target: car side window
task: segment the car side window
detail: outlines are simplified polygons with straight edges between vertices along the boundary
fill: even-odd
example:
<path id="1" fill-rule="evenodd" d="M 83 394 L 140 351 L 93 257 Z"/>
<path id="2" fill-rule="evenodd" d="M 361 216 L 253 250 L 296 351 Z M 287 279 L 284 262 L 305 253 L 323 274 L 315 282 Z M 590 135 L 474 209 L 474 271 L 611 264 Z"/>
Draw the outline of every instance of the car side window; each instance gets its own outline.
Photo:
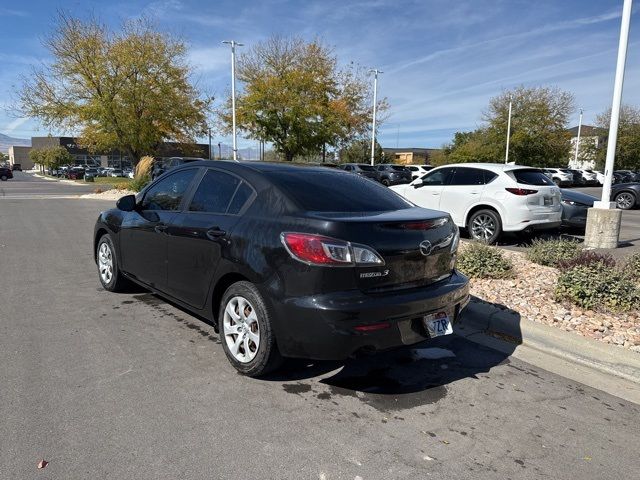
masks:
<path id="1" fill-rule="evenodd" d="M 385 167 L 383 166 L 379 166 L 377 170 L 380 171 L 384 171 L 385 169 Z"/>
<path id="2" fill-rule="evenodd" d="M 447 184 L 448 179 L 453 170 L 452 168 L 443 168 L 443 169 L 432 171 L 428 173 L 422 177 L 423 185 L 428 186 L 434 186 L 443 185 Z"/>
<path id="3" fill-rule="evenodd" d="M 457 167 L 454 172 L 451 180 L 450 185 L 463 186 L 472 186 L 483 185 L 485 182 L 484 177 L 483 170 L 475 168 L 461 167 Z"/>
<path id="4" fill-rule="evenodd" d="M 189 211 L 215 213 L 225 214 L 241 180 L 233 175 L 217 170 L 209 169 L 202 179 L 197 189 L 189 206 Z"/>
<path id="5" fill-rule="evenodd" d="M 163 210 L 170 211 L 179 209 L 181 203 L 185 193 L 198 170 L 196 169 L 187 169 L 175 173 L 168 176 L 152 186 L 145 194 L 141 204 L 142 210 Z"/>

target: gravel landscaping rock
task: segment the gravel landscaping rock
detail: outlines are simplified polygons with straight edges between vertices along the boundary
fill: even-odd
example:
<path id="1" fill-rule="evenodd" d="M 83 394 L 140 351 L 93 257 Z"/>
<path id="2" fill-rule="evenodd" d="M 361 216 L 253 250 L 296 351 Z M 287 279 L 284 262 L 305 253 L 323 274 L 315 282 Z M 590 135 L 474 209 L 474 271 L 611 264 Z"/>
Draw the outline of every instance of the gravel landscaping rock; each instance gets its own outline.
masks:
<path id="1" fill-rule="evenodd" d="M 110 189 L 100 193 L 93 193 L 87 194 L 80 196 L 83 198 L 99 199 L 106 200 L 117 200 L 122 197 L 128 195 L 134 195 L 137 193 L 132 191 L 126 190 L 114 189 Z"/>
<path id="2" fill-rule="evenodd" d="M 542 266 L 528 261 L 522 253 L 503 250 L 502 253 L 513 262 L 515 274 L 514 279 L 471 279 L 471 294 L 483 300 L 506 307 L 520 314 L 521 318 L 552 326 L 637 352 L 640 352 L 640 312 L 633 312 L 622 314 L 612 314 L 587 310 L 565 303 L 559 303 L 554 300 L 554 293 L 559 272 L 556 268 Z"/>

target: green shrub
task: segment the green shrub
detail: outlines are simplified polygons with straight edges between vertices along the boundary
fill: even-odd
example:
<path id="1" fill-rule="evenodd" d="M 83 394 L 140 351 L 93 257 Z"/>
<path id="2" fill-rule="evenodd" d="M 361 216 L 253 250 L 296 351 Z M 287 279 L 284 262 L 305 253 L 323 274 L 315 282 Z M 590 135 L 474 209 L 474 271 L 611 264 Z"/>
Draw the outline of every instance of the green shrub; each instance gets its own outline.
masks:
<path id="1" fill-rule="evenodd" d="M 535 263 L 546 266 L 557 266 L 560 262 L 572 260 L 578 256 L 581 251 L 579 242 L 574 240 L 560 239 L 555 239 L 551 240 L 534 240 L 527 252 L 527 259 Z"/>
<path id="2" fill-rule="evenodd" d="M 137 177 L 136 177 L 132 180 L 128 186 L 128 188 L 136 192 L 138 192 L 142 190 L 150 181 L 150 179 L 149 175 L 142 175 Z"/>
<path id="3" fill-rule="evenodd" d="M 475 278 L 510 278 L 513 274 L 513 264 L 509 259 L 505 258 L 500 250 L 482 243 L 474 242 L 461 249 L 456 267 L 467 276 Z"/>
<path id="4" fill-rule="evenodd" d="M 632 310 L 640 308 L 640 290 L 634 282 L 620 270 L 613 268 L 601 262 L 578 266 L 559 274 L 555 293 L 557 300 L 569 300 L 579 306 L 590 309 L 604 309 L 618 312 Z"/>
<path id="5" fill-rule="evenodd" d="M 560 260 L 557 264 L 557 268 L 562 271 L 566 271 L 574 268 L 578 266 L 585 266 L 600 262 L 610 268 L 615 268 L 616 263 L 612 256 L 608 254 L 601 254 L 591 251 L 581 251 L 577 256 L 568 260 Z"/>
<path id="6" fill-rule="evenodd" d="M 636 253 L 627 258 L 624 264 L 624 268 L 625 274 L 636 281 L 640 281 L 640 253 Z"/>

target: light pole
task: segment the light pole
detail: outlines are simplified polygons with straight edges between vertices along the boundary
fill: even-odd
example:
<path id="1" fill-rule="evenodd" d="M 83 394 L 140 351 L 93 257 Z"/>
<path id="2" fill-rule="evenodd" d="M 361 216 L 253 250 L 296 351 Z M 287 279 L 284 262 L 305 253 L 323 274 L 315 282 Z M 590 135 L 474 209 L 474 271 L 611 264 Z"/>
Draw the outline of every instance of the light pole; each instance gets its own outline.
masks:
<path id="1" fill-rule="evenodd" d="M 578 154 L 580 141 L 581 131 L 581 127 L 583 116 L 583 109 L 580 109 L 579 122 L 578 126 L 577 139 L 575 148 L 574 161 L 573 168 L 578 168 L 577 165 Z"/>
<path id="2" fill-rule="evenodd" d="M 605 167 L 604 175 L 605 175 L 601 201 L 594 203 L 594 207 L 588 210 L 587 222 L 584 243 L 587 248 L 616 248 L 618 244 L 622 210 L 615 209 L 615 203 L 610 202 L 611 190 L 620 111 L 625 69 L 632 4 L 632 0 L 624 0 L 622 15 L 618 53 L 611 112 Z"/>
<path id="3" fill-rule="evenodd" d="M 212 146 L 211 129 L 208 125 L 207 127 L 208 136 L 209 146 L 209 151 L 208 159 L 211 160 L 212 160 L 212 154 L 211 152 Z"/>
<path id="4" fill-rule="evenodd" d="M 375 146 L 376 126 L 376 121 L 377 99 L 377 88 L 378 74 L 383 73 L 383 72 L 377 69 L 371 69 L 370 72 L 374 74 L 373 99 L 373 108 L 372 131 L 371 158 L 371 165 L 374 165 Z"/>
<path id="5" fill-rule="evenodd" d="M 511 124 L 512 106 L 512 98 L 510 94 L 509 99 L 508 117 L 507 134 L 506 141 L 505 160 L 505 164 L 509 163 L 508 162 L 509 155 L 510 137 Z"/>
<path id="6" fill-rule="evenodd" d="M 223 41 L 222 44 L 229 44 L 231 47 L 231 73 L 232 81 L 231 85 L 232 105 L 232 127 L 233 149 L 233 160 L 237 162 L 237 151 L 236 128 L 236 117 L 235 94 L 235 50 L 236 46 L 242 46 L 244 45 L 233 40 L 230 41 Z"/>

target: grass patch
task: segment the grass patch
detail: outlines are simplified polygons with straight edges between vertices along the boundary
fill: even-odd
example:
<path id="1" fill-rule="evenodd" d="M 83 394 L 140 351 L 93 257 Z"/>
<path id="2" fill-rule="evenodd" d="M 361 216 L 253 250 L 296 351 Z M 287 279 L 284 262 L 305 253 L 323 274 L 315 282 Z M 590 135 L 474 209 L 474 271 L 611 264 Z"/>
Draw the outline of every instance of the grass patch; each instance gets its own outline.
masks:
<path id="1" fill-rule="evenodd" d="M 132 179 L 127 178 L 115 177 L 94 177 L 94 183 L 104 185 L 108 185 L 114 187 L 120 187 L 118 188 L 128 187 L 132 183 Z"/>

